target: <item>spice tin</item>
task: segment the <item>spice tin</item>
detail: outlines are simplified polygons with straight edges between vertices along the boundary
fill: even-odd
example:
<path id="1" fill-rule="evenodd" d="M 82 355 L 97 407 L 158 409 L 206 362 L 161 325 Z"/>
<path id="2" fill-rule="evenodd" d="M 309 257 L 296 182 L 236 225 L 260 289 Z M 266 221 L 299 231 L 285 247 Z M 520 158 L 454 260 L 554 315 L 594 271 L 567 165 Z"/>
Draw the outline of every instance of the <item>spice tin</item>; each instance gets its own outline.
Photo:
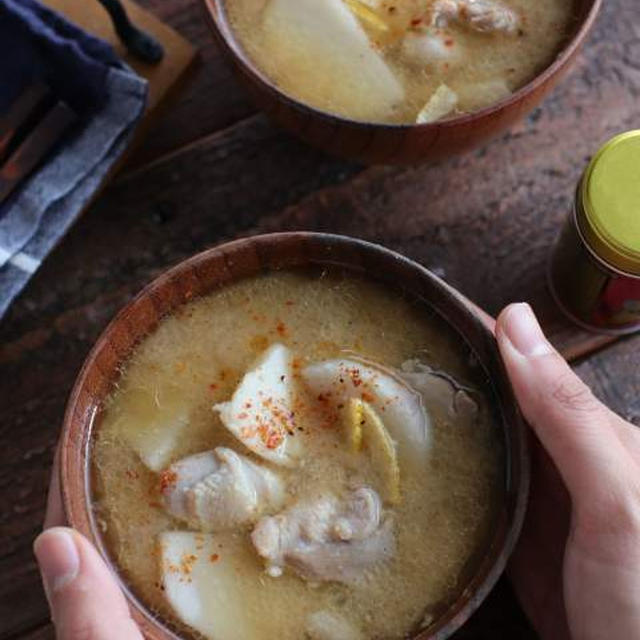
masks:
<path id="1" fill-rule="evenodd" d="M 640 329 L 640 129 L 617 136 L 604 145 L 592 159 L 578 185 L 573 211 L 568 217 L 552 253 L 549 272 L 549 282 L 552 293 L 560 308 L 573 320 L 586 328 L 614 334 L 630 333 Z"/>

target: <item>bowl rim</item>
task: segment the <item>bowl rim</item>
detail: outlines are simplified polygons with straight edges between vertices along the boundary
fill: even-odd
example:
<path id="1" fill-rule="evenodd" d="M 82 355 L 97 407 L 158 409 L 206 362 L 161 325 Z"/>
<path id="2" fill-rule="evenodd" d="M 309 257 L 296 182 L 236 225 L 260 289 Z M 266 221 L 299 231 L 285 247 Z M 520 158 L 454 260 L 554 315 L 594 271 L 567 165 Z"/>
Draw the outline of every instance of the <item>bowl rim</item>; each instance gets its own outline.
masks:
<path id="1" fill-rule="evenodd" d="M 551 81 L 570 62 L 589 34 L 601 8 L 603 0 L 584 0 L 592 3 L 583 20 L 570 38 L 564 43 L 553 61 L 524 85 L 509 95 L 478 110 L 449 117 L 429 123 L 393 123 L 362 121 L 319 109 L 300 100 L 278 87 L 272 79 L 256 65 L 235 36 L 224 6 L 227 0 L 199 0 L 215 33 L 233 59 L 250 78 L 270 93 L 273 98 L 283 102 L 289 107 L 307 116 L 323 120 L 331 126 L 344 125 L 364 130 L 374 129 L 400 132 L 409 131 L 426 131 L 462 125 L 473 125 L 489 116 L 518 107 L 524 98 Z"/>
<path id="2" fill-rule="evenodd" d="M 204 284 L 203 295 L 272 269 L 285 269 L 308 265 L 329 265 L 342 267 L 390 287 L 397 288 L 397 281 L 371 276 L 360 259 L 368 259 L 411 276 L 411 286 L 399 288 L 422 299 L 454 332 L 458 333 L 475 355 L 491 386 L 496 406 L 495 412 L 505 439 L 505 495 L 503 504 L 485 554 L 455 602 L 429 627 L 416 633 L 412 640 L 445 640 L 464 624 L 486 598 L 502 574 L 521 532 L 527 507 L 530 479 L 529 433 L 501 359 L 494 336 L 475 306 L 458 291 L 420 264 L 386 247 L 353 237 L 317 232 L 295 231 L 249 236 L 223 243 L 189 257 L 164 271 L 150 282 L 116 314 L 98 338 L 84 361 L 67 402 L 59 445 L 60 462 L 59 477 L 65 516 L 68 523 L 82 533 L 96 546 L 107 563 L 114 571 L 125 594 L 134 620 L 141 628 L 145 637 L 155 640 L 182 640 L 180 636 L 152 613 L 126 583 L 100 534 L 91 506 L 90 449 L 96 415 L 108 392 L 93 394 L 85 389 L 96 375 L 107 379 L 109 391 L 118 368 L 127 358 L 136 344 L 154 331 L 164 316 L 192 300 L 188 288 L 181 299 L 172 299 L 169 309 L 157 315 L 132 343 L 127 352 L 114 358 L 111 371 L 106 371 L 97 363 L 104 350 L 118 351 L 111 343 L 112 334 L 123 325 L 131 333 L 129 316 L 147 300 L 157 309 L 157 294 L 186 278 L 197 268 L 222 258 L 232 264 L 234 256 L 253 251 L 276 249 L 273 256 L 285 262 L 277 265 L 260 263 L 257 270 L 234 274 L 227 280 L 214 279 Z M 292 262 L 286 247 L 301 241 L 321 250 L 322 256 L 301 256 L 301 262 Z M 426 298 L 412 288 L 420 284 L 444 297 L 438 302 Z M 449 305 L 459 320 L 453 320 L 439 305 Z M 475 334 L 472 338 L 465 336 L 459 325 L 468 325 Z M 479 348 L 487 352 L 483 359 L 478 352 Z M 335 260 L 335 254 L 346 251 Z M 480 346 L 471 344 L 473 338 Z"/>

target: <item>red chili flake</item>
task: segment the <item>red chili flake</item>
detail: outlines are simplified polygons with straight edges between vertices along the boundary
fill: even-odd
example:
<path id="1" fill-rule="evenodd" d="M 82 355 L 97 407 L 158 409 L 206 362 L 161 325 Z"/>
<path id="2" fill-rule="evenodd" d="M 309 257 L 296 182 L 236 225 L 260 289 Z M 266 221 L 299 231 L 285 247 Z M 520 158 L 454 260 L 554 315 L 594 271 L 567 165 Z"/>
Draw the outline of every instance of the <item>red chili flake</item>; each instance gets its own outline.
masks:
<path id="1" fill-rule="evenodd" d="M 453 39 L 451 38 L 447 38 L 444 42 L 445 46 L 450 47 L 452 47 L 455 43 Z"/>
<path id="2" fill-rule="evenodd" d="M 361 397 L 364 401 L 368 402 L 372 402 L 374 400 L 374 396 L 371 394 L 365 391 L 363 391 L 361 395 Z"/>
<path id="3" fill-rule="evenodd" d="M 218 561 L 220 557 L 219 554 L 215 553 L 210 555 L 210 560 L 213 564 L 214 563 Z"/>
<path id="4" fill-rule="evenodd" d="M 267 449 L 273 449 L 278 447 L 282 443 L 283 437 L 280 433 L 276 433 L 272 432 L 267 439 L 266 444 Z"/>
<path id="5" fill-rule="evenodd" d="M 422 18 L 413 18 L 410 23 L 413 27 L 417 26 L 422 23 Z"/>
<path id="6" fill-rule="evenodd" d="M 183 574 L 187 575 L 191 573 L 193 568 L 193 564 L 197 561 L 198 557 L 193 554 L 183 554 L 181 561 L 181 569 Z"/>
<path id="7" fill-rule="evenodd" d="M 260 425 L 258 432 L 263 442 L 268 449 L 274 449 L 278 447 L 282 442 L 284 438 L 283 434 L 281 432 L 271 428 L 269 425 Z"/>
<path id="8" fill-rule="evenodd" d="M 160 488 L 163 493 L 168 489 L 173 487 L 176 483 L 178 478 L 177 472 L 167 469 L 161 473 L 160 478 Z"/>
<path id="9" fill-rule="evenodd" d="M 215 383 L 211 383 L 209 386 L 209 389 L 213 391 L 217 390 L 219 387 L 219 385 Z"/>
<path id="10" fill-rule="evenodd" d="M 291 306 L 295 303 L 294 302 L 293 300 L 287 300 L 284 305 Z"/>
<path id="11" fill-rule="evenodd" d="M 276 330 L 279 335 L 283 337 L 285 336 L 287 332 L 287 328 L 285 324 L 281 321 L 276 325 Z"/>

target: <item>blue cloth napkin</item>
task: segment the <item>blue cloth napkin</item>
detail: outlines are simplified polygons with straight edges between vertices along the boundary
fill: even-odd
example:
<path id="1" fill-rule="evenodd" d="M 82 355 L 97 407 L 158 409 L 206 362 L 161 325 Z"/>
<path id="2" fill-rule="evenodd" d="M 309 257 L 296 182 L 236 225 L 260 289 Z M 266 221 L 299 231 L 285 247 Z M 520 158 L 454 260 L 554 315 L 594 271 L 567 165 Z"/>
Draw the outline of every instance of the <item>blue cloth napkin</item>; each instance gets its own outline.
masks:
<path id="1" fill-rule="evenodd" d="M 58 98 L 66 102 L 79 116 L 77 123 L 42 165 L 0 207 L 0 317 L 70 226 L 98 188 L 111 167 L 124 151 L 136 125 L 144 111 L 148 84 L 118 58 L 110 45 L 84 32 L 60 15 L 33 0 L 0 0 L 0 114 L 4 113 L 25 88 L 37 80 L 45 82 Z"/>

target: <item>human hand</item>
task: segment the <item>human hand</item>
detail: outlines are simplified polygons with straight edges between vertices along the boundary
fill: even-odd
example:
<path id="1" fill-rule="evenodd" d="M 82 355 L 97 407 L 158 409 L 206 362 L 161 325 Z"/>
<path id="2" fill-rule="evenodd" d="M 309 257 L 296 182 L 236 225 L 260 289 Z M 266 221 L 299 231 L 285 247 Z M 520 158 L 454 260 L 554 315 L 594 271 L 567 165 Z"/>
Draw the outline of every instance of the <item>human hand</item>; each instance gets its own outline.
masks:
<path id="1" fill-rule="evenodd" d="M 34 541 L 34 550 L 40 569 L 58 640 L 142 640 L 143 636 L 130 616 L 129 608 L 117 581 L 93 545 L 79 533 L 65 526 L 59 483 L 57 455 L 52 473 L 43 533 Z"/>
<path id="2" fill-rule="evenodd" d="M 640 431 L 602 405 L 546 340 L 529 306 L 519 304 L 507 307 L 496 321 L 496 336 L 501 353 L 525 417 L 535 432 L 532 460 L 532 491 L 524 529 L 510 565 L 510 577 L 523 607 L 543 640 L 628 640 L 640 638 Z"/>

